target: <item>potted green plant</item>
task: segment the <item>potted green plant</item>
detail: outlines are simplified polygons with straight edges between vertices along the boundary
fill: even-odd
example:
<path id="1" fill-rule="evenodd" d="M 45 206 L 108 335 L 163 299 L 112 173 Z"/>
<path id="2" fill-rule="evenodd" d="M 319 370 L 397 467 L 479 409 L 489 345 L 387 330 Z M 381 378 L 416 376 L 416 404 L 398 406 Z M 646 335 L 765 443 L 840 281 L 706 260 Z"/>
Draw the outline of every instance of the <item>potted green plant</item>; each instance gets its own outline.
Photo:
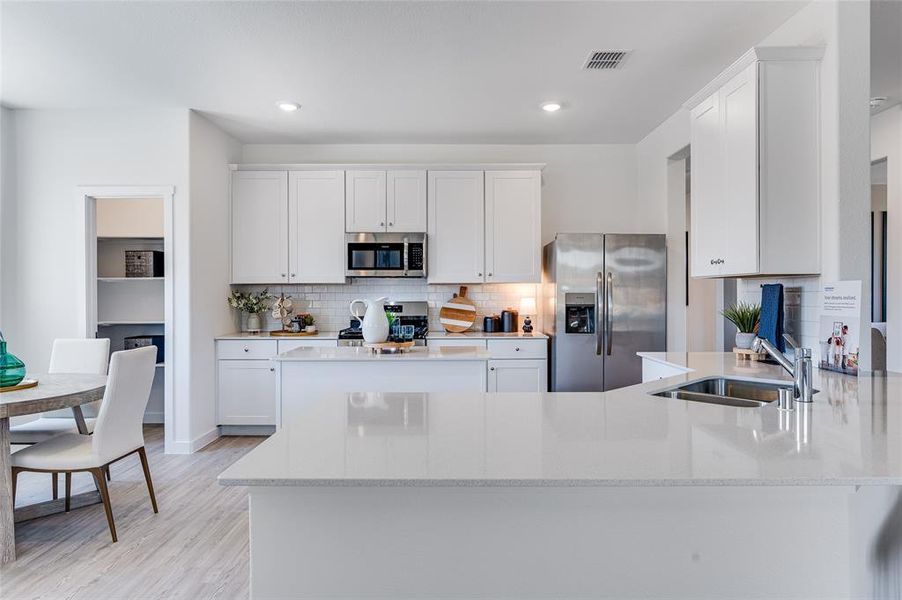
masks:
<path id="1" fill-rule="evenodd" d="M 754 341 L 760 318 L 761 307 L 757 304 L 753 304 L 745 303 L 741 301 L 724 310 L 721 315 L 736 326 L 738 331 L 735 338 L 735 344 L 737 348 L 744 349 L 749 349 Z"/>
<path id="2" fill-rule="evenodd" d="M 244 293 L 239 290 L 233 290 L 227 299 L 228 304 L 233 308 L 247 314 L 245 330 L 251 333 L 259 332 L 262 328 L 262 324 L 260 314 L 267 311 L 269 307 L 269 302 L 273 297 L 266 287 L 261 291 L 256 293 L 252 292 Z"/>

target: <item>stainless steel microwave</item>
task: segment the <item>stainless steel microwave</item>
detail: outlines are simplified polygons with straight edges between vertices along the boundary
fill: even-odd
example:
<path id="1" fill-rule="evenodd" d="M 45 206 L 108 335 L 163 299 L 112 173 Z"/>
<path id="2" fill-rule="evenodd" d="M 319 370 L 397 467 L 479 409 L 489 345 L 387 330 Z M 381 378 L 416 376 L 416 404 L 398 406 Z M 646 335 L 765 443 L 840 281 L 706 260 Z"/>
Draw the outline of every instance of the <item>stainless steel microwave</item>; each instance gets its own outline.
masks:
<path id="1" fill-rule="evenodd" d="M 402 277 L 421 278 L 426 276 L 426 233 L 347 233 L 346 238 L 346 277 Z"/>

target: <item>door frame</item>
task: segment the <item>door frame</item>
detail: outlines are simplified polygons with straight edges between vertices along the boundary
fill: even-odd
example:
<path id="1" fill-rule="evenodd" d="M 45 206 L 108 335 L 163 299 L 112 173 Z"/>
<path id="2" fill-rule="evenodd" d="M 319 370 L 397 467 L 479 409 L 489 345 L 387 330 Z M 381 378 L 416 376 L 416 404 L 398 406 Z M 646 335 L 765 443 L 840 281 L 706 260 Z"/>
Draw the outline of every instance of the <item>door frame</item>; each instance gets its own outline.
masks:
<path id="1" fill-rule="evenodd" d="M 174 333 L 175 328 L 174 311 L 174 266 L 173 253 L 174 245 L 173 228 L 175 187 L 170 185 L 137 186 L 131 185 L 106 185 L 102 186 L 77 186 L 77 201 L 79 217 L 76 221 L 77 246 L 83 253 L 83 260 L 77 262 L 76 282 L 78 289 L 75 299 L 77 307 L 79 335 L 86 338 L 97 336 L 97 291 L 96 287 L 97 265 L 96 220 L 96 200 L 105 198 L 128 199 L 161 198 L 163 202 L 164 218 L 164 338 L 167 342 L 164 347 L 164 361 L 166 372 L 164 378 L 164 435 L 166 452 L 172 446 L 175 428 L 174 417 L 174 384 L 176 371 Z"/>

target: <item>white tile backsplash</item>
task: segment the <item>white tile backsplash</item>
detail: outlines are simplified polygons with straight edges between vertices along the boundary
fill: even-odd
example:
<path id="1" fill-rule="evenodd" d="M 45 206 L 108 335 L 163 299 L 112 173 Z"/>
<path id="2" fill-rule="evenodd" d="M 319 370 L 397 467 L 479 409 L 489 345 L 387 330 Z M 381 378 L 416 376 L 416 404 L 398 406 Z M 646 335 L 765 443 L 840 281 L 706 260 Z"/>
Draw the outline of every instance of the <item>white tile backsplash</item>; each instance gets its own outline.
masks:
<path id="1" fill-rule="evenodd" d="M 741 279 L 737 280 L 737 299 L 742 302 L 761 304 L 761 292 L 760 288 L 761 284 L 782 283 L 785 287 L 801 287 L 801 324 L 802 338 L 800 342 L 803 346 L 811 348 L 817 353 L 819 346 L 819 322 L 821 294 L 821 278 L 817 276 L 810 276 L 806 277 L 758 278 Z"/>
<path id="2" fill-rule="evenodd" d="M 275 297 L 282 293 L 290 296 L 295 300 L 302 299 L 307 306 L 299 310 L 311 313 L 315 318 L 319 329 L 325 331 L 336 331 L 349 326 L 349 306 L 351 301 L 358 298 L 373 299 L 385 296 L 394 301 L 415 300 L 427 301 L 429 306 L 429 328 L 434 331 L 442 331 L 438 316 L 441 305 L 459 290 L 460 285 L 428 285 L 422 279 L 350 278 L 346 284 L 292 285 L 238 285 L 233 287 L 246 291 L 258 291 L 266 287 Z M 519 309 L 520 299 L 527 296 L 535 297 L 540 303 L 539 284 L 467 284 L 467 295 L 477 306 L 477 319 L 473 329 L 482 330 L 482 316 L 499 313 L 506 308 Z M 542 331 L 541 315 L 532 315 L 533 324 L 537 331 Z M 269 329 L 277 329 L 280 325 L 267 314 Z"/>

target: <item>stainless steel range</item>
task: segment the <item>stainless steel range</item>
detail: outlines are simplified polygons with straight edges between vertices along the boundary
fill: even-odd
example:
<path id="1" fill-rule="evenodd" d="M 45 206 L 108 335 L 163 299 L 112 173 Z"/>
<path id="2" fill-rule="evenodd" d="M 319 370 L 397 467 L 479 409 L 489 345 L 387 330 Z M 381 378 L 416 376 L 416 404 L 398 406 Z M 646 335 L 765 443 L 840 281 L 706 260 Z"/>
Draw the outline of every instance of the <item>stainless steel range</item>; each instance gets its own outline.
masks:
<path id="1" fill-rule="evenodd" d="M 397 317 L 399 325 L 403 326 L 408 325 L 414 328 L 414 341 L 416 346 L 423 346 L 427 345 L 428 323 L 428 303 L 424 301 L 398 301 L 386 300 L 385 305 L 385 311 L 393 313 Z M 350 327 L 340 330 L 338 337 L 338 346 L 362 346 L 364 342 L 360 322 L 356 319 L 350 319 Z"/>

